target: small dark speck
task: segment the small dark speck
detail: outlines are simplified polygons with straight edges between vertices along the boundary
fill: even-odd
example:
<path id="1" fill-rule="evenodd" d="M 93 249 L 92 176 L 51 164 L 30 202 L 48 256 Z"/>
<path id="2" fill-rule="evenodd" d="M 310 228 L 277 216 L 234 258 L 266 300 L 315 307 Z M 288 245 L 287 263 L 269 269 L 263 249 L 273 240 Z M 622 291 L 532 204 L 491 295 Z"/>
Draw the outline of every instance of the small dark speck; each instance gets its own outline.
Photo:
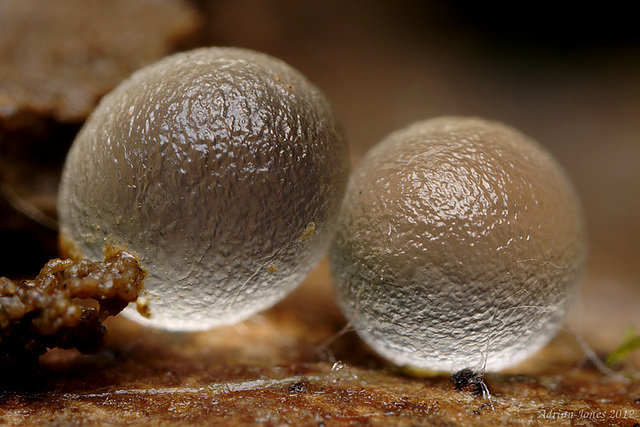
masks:
<path id="1" fill-rule="evenodd" d="M 640 427 L 640 423 L 636 423 L 632 426 L 635 427 Z"/>
<path id="2" fill-rule="evenodd" d="M 637 397 L 634 401 L 635 404 L 640 404 L 640 397 Z"/>
<path id="3" fill-rule="evenodd" d="M 289 392 L 296 393 L 304 393 L 308 391 L 306 383 L 302 381 L 298 381 L 290 386 L 289 388 Z"/>
<path id="4" fill-rule="evenodd" d="M 481 412 L 478 410 L 474 410 L 473 413 L 473 415 L 481 415 Z"/>
<path id="5" fill-rule="evenodd" d="M 459 391 L 469 388 L 472 394 L 476 396 L 484 396 L 485 391 L 489 392 L 481 374 L 475 372 L 469 369 L 463 369 L 451 375 L 450 380 L 453 384 L 455 389 Z"/>

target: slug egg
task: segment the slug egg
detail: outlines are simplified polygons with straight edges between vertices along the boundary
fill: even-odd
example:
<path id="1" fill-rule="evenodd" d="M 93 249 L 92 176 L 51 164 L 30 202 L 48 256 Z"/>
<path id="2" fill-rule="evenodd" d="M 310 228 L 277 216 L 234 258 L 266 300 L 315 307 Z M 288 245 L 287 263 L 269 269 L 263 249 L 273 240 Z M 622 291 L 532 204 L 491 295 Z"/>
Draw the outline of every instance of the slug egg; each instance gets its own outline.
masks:
<path id="1" fill-rule="evenodd" d="M 419 122 L 391 134 L 371 150 L 353 173 L 338 220 L 336 234 L 330 249 L 330 260 L 339 304 L 362 338 L 381 355 L 394 363 L 420 370 L 455 371 L 465 368 L 495 371 L 514 365 L 545 345 L 560 327 L 569 304 L 577 290 L 586 255 L 586 227 L 577 195 L 561 167 L 541 146 L 510 127 L 481 119 L 448 117 Z"/>
<path id="2" fill-rule="evenodd" d="M 101 259 L 106 245 L 124 248 L 137 256 L 148 273 L 144 284 L 148 295 L 149 318 L 143 318 L 130 308 L 124 313 L 148 325 L 176 330 L 196 330 L 237 322 L 274 304 L 297 286 L 322 255 L 327 243 L 329 225 L 334 221 L 346 186 L 349 169 L 347 146 L 332 110 L 322 93 L 301 74 L 280 60 L 256 52 L 233 48 L 203 48 L 170 56 L 133 74 L 102 100 L 75 140 L 64 167 L 58 201 L 62 247 L 75 256 Z"/>

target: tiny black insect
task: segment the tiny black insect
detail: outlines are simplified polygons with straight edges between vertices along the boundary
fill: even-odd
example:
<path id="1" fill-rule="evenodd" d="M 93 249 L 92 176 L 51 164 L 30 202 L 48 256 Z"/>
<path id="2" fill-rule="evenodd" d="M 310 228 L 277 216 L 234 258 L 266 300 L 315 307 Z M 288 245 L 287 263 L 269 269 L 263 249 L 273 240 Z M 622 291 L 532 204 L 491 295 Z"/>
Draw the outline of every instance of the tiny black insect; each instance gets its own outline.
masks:
<path id="1" fill-rule="evenodd" d="M 493 409 L 493 404 L 488 386 L 486 384 L 483 377 L 483 373 L 471 371 L 473 370 L 466 368 L 451 375 L 450 380 L 453 384 L 455 389 L 460 391 L 465 390 L 470 391 L 475 397 L 483 397 L 488 401 L 488 405 Z M 473 412 L 479 415 L 485 404 L 483 403 L 479 410 Z"/>
<path id="2" fill-rule="evenodd" d="M 468 390 L 475 396 L 479 397 L 489 393 L 488 388 L 485 383 L 482 375 L 473 371 L 470 369 L 463 369 L 453 374 L 452 374 L 450 379 L 453 384 L 455 389 L 460 391 L 463 390 Z"/>

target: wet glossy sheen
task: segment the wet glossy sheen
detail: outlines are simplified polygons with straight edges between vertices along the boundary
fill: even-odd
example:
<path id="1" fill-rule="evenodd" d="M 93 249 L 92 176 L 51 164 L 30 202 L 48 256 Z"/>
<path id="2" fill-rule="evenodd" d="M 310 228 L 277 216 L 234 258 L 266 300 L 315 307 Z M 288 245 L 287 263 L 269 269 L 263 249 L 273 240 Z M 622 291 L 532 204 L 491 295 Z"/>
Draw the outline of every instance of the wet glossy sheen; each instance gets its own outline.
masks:
<path id="1" fill-rule="evenodd" d="M 559 327 L 578 284 L 586 253 L 585 223 L 577 197 L 565 174 L 555 160 L 536 143 L 509 127 L 477 119 L 442 118 L 418 123 L 392 134 L 371 150 L 353 174 L 339 219 L 337 235 L 331 249 L 331 262 L 339 303 L 362 337 L 383 356 L 398 364 L 434 370 L 484 369 L 499 370 L 523 360 L 550 340 Z"/>
<path id="2" fill-rule="evenodd" d="M 135 73 L 102 101 L 75 141 L 65 166 L 58 204 L 63 236 L 72 242 L 82 255 L 101 260 L 105 243 L 123 245 L 138 255 L 149 272 L 145 285 L 150 295 L 150 319 L 144 320 L 132 311 L 128 314 L 154 326 L 175 329 L 202 329 L 241 320 L 275 303 L 296 286 L 321 256 L 327 240 L 327 229 L 343 194 L 348 172 L 348 156 L 345 142 L 326 99 L 304 76 L 281 61 L 259 53 L 233 48 L 208 48 L 174 55 Z"/>

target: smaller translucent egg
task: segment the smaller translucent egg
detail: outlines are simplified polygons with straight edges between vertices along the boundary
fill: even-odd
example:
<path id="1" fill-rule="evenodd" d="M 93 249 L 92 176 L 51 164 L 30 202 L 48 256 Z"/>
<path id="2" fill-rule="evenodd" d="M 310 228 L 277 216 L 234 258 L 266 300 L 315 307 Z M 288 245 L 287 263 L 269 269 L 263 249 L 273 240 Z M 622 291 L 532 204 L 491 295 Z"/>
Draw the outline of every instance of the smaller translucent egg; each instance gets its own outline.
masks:
<path id="1" fill-rule="evenodd" d="M 419 122 L 391 134 L 370 151 L 352 175 L 338 221 L 336 234 L 330 249 L 330 260 L 339 304 L 362 338 L 380 354 L 394 363 L 420 370 L 455 371 L 466 368 L 494 371 L 514 365 L 538 350 L 554 336 L 561 324 L 579 283 L 586 255 L 586 233 L 583 215 L 577 195 L 562 168 L 540 145 L 510 127 L 481 119 L 448 117 Z"/>

